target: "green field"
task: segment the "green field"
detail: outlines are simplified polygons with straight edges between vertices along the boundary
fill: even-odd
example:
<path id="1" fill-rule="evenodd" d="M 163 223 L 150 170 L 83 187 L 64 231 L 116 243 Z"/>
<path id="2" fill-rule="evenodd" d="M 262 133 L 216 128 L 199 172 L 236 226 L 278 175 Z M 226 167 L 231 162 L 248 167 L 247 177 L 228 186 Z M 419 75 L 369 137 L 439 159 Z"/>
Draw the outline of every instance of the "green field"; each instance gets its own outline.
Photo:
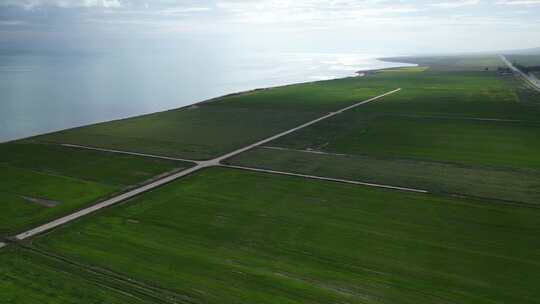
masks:
<path id="1" fill-rule="evenodd" d="M 385 115 L 364 116 L 361 108 L 356 111 L 341 115 L 337 118 L 321 123 L 269 144 L 284 147 L 302 150 L 308 149 L 347 154 L 411 159 L 499 168 L 529 169 L 540 173 L 540 158 L 534 157 L 540 149 L 540 122 L 534 123 L 487 121 L 433 117 Z"/>
<path id="2" fill-rule="evenodd" d="M 124 202 L 79 219 L 30 240 L 12 243 L 0 250 L 0 292 L 3 303 L 383 303 L 458 303 L 462 304 L 537 303 L 540 296 L 540 207 L 540 95 L 517 77 L 499 75 L 496 70 L 504 65 L 497 56 L 447 56 L 443 57 L 399 58 L 391 60 L 419 63 L 419 67 L 395 68 L 368 73 L 363 77 L 308 83 L 234 94 L 185 108 L 62 131 L 0 146 L 0 237 L 47 221 L 164 175 L 194 165 L 189 163 L 70 148 L 57 144 L 69 143 L 193 159 L 207 159 L 219 156 L 349 105 L 398 88 L 402 91 L 350 110 L 229 159 L 229 164 L 428 190 L 423 194 L 227 168 L 207 168 Z"/>
<path id="3" fill-rule="evenodd" d="M 375 76 L 394 82 L 403 89 L 400 93 L 389 96 L 378 102 L 369 104 L 358 109 L 357 112 L 392 113 L 430 116 L 431 115 L 465 118 L 494 118 L 539 121 L 540 107 L 540 95 L 532 93 L 524 87 L 522 81 L 498 76 L 495 72 L 453 71 L 439 71 L 428 69 L 427 71 L 418 73 L 380 73 Z M 530 98 L 524 98 L 526 93 L 533 94 Z"/>
<path id="4" fill-rule="evenodd" d="M 469 65 L 466 71 L 447 71 L 431 67 L 392 69 L 361 77 L 294 85 L 227 96 L 213 101 L 175 110 L 63 131 L 35 138 L 39 141 L 87 145 L 194 159 L 209 159 L 249 144 L 351 104 L 400 87 L 404 89 L 398 96 L 388 97 L 385 106 L 377 106 L 376 111 L 388 111 L 404 113 L 421 113 L 476 116 L 521 119 L 536 119 L 540 110 L 539 105 L 525 105 L 518 102 L 518 97 L 505 81 L 499 78 L 494 71 L 485 71 L 482 67 Z M 503 63 L 487 58 L 493 66 Z"/>
<path id="5" fill-rule="evenodd" d="M 319 123 L 270 143 L 266 145 L 290 150 L 255 149 L 228 161 L 233 164 L 309 174 L 425 189 L 433 192 L 459 194 L 477 197 L 536 204 L 540 201 L 540 163 L 536 155 L 540 148 L 540 94 L 529 89 L 519 79 L 501 77 L 490 71 L 472 71 L 438 70 L 430 68 L 424 71 L 402 72 L 384 71 L 373 76 L 395 80 L 404 89 L 400 92 Z M 305 153 L 311 151 L 343 155 L 328 155 Z"/>
<path id="6" fill-rule="evenodd" d="M 229 161 L 231 164 L 312 175 L 337 178 L 427 190 L 434 193 L 457 195 L 465 195 L 480 198 L 487 198 L 491 201 L 504 201 L 536 204 L 540 203 L 540 174 L 536 173 L 488 168 L 470 167 L 448 163 L 422 161 L 407 159 L 374 157 L 359 155 L 321 154 L 308 151 L 292 150 L 281 150 L 266 148 L 259 148 L 243 154 Z"/>
<path id="7" fill-rule="evenodd" d="M 37 141 L 69 143 L 103 147 L 193 159 L 206 159 L 216 157 L 321 116 L 328 112 L 383 93 L 395 88 L 390 83 L 371 80 L 364 82 L 352 78 L 348 79 L 288 86 L 267 90 L 259 90 L 247 93 L 232 95 L 208 102 L 185 108 L 69 130 L 37 137 Z"/>
<path id="8" fill-rule="evenodd" d="M 82 304 L 107 303 L 144 303 L 136 298 L 120 292 L 114 292 L 111 287 L 106 287 L 91 283 L 70 270 L 68 265 L 60 264 L 26 250 L 8 248 L 0 251 L 0 285 L 1 303 L 12 304 L 78 303 Z"/>
<path id="9" fill-rule="evenodd" d="M 531 249 L 540 246 L 538 215 L 540 210 L 392 191 L 228 169 L 209 169 L 146 194 L 128 204 L 121 205 L 53 232 L 34 241 L 38 246 L 98 269 L 105 268 L 142 282 L 149 282 L 179 293 L 194 303 L 474 303 L 536 303 L 539 296 L 540 273 L 539 252 Z"/>
<path id="10" fill-rule="evenodd" d="M 128 189 L 153 178 L 161 174 L 186 168 L 189 164 L 181 162 L 146 158 L 86 150 L 76 149 L 53 145 L 37 144 L 29 142 L 0 144 L 0 178 L 2 182 L 0 186 L 0 197 L 2 201 L 0 208 L 0 237 L 71 212 L 97 200 Z"/>

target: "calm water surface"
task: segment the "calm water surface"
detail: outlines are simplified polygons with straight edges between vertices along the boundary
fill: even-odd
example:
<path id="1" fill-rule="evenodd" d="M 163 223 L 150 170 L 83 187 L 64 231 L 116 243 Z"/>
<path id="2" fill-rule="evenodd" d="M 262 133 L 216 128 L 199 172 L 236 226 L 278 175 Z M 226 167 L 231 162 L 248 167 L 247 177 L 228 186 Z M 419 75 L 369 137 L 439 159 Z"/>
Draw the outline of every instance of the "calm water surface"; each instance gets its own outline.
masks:
<path id="1" fill-rule="evenodd" d="M 400 65 L 374 60 L 376 56 L 357 54 L 298 53 L 276 54 L 253 54 L 218 56 L 196 52 L 184 53 L 178 52 L 137 54 L 53 55 L 0 55 L 0 142 L 49 132 L 82 125 L 137 115 L 179 107 L 210 98 L 243 90 L 301 82 L 343 77 L 354 75 L 357 70 L 390 67 Z"/>

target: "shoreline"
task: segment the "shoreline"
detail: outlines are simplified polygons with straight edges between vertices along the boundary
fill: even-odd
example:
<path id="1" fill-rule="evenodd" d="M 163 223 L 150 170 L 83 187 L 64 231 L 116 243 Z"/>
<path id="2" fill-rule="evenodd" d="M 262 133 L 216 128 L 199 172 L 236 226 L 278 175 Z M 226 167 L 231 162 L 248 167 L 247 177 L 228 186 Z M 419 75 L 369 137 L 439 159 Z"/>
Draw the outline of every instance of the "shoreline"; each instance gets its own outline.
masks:
<path id="1" fill-rule="evenodd" d="M 273 89 L 287 87 L 297 85 L 331 81 L 343 79 L 366 77 L 358 74 L 381 71 L 389 69 L 404 68 L 404 67 L 417 66 L 417 64 L 387 60 L 387 58 L 372 58 L 380 62 L 395 63 L 397 66 L 372 69 L 359 70 L 352 73 L 348 76 L 339 77 L 321 80 L 310 80 L 278 85 L 263 87 L 259 87 L 225 94 L 194 102 L 183 106 L 151 112 L 128 116 L 110 120 L 103 120 L 95 122 L 72 126 L 69 127 L 21 137 L 4 141 L 0 141 L 1 144 L 13 143 L 19 141 L 31 140 L 37 137 L 64 131 L 97 125 L 104 123 L 119 121 L 150 115 L 172 111 L 184 110 L 204 104 L 219 101 L 226 98 L 246 94 Z M 393 59 L 397 57 L 388 57 L 388 59 Z"/>

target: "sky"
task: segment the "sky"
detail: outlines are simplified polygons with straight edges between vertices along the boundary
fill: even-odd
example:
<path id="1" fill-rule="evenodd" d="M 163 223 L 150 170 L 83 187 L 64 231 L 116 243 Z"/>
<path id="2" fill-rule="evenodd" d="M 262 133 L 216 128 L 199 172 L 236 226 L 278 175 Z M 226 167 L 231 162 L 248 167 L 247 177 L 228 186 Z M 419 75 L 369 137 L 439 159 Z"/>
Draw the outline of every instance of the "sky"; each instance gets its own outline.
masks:
<path id="1" fill-rule="evenodd" d="M 106 51 L 117 50 L 174 49 L 189 44 L 192 50 L 211 48 L 226 52 L 249 51 L 312 52 L 359 52 L 390 55 L 405 55 L 421 53 L 445 53 L 532 48 L 540 46 L 540 0 L 302 0 L 75 0 L 0 0 L 0 49 L 46 51 Z"/>

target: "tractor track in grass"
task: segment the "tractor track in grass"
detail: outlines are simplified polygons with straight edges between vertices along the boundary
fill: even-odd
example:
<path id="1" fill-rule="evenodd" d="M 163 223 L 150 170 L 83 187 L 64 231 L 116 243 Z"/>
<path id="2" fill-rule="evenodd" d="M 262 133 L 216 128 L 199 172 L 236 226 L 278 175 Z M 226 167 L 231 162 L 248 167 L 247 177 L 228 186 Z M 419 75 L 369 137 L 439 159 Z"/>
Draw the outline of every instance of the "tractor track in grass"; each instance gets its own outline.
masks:
<path id="1" fill-rule="evenodd" d="M 186 176 L 205 168 L 218 166 L 231 167 L 231 166 L 222 165 L 221 162 L 242 153 L 270 142 L 274 140 L 292 133 L 360 106 L 380 99 L 386 96 L 399 92 L 401 88 L 396 89 L 332 112 L 293 128 L 280 133 L 212 159 L 200 161 L 171 158 L 161 156 L 132 152 L 128 152 L 110 149 L 63 144 L 69 147 L 99 150 L 114 153 L 130 154 L 132 155 L 180 160 L 191 162 L 196 164 L 196 165 L 179 172 L 172 174 L 144 185 L 75 212 L 64 216 L 16 235 L 9 240 L 14 241 L 22 241 L 64 225 L 102 209 L 122 202 Z M 347 182 L 345 183 L 383 188 L 406 191 L 426 193 L 428 191 L 417 189 L 403 188 L 399 187 L 335 179 L 305 175 L 295 175 L 302 177 L 323 180 Z M 269 170 L 249 168 L 252 171 L 258 171 L 270 173 L 281 174 L 294 175 L 294 173 L 289 173 Z"/>
<path id="2" fill-rule="evenodd" d="M 319 176 L 302 174 L 296 173 L 264 169 L 249 167 L 230 165 L 221 165 L 222 167 L 250 171 L 265 173 L 298 177 L 309 179 L 319 180 L 326 181 L 357 185 L 379 188 L 394 190 L 410 192 L 421 193 L 429 193 L 427 190 L 411 188 L 395 186 L 357 181 L 342 179 Z"/>
<path id="3" fill-rule="evenodd" d="M 184 294 L 144 282 L 128 276 L 114 272 L 105 268 L 89 265 L 49 251 L 45 248 L 38 246 L 32 246 L 24 244 L 17 245 L 21 250 L 25 250 L 33 254 L 38 255 L 45 259 L 63 266 L 59 270 L 70 275 L 77 276 L 89 282 L 138 299 L 145 302 L 151 301 L 153 303 L 171 304 L 176 303 L 199 303 L 193 299 L 192 294 Z"/>

